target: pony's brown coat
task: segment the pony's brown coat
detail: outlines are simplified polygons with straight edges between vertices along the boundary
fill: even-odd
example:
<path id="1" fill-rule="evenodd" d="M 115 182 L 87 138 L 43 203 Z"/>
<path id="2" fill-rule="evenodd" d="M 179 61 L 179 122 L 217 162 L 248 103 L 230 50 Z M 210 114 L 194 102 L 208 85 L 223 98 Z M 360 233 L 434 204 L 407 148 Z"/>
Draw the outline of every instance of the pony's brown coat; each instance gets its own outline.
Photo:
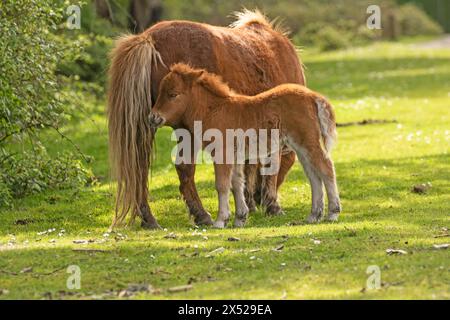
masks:
<path id="1" fill-rule="evenodd" d="M 133 216 L 138 212 L 149 227 L 157 226 L 147 204 L 148 189 L 147 185 L 149 164 L 151 160 L 153 133 L 146 122 L 152 105 L 156 99 L 160 81 L 169 71 L 162 62 L 168 65 L 178 62 L 184 62 L 220 75 L 236 90 L 245 94 L 253 95 L 283 83 L 305 83 L 303 71 L 296 52 L 289 39 L 278 31 L 264 16 L 257 12 L 245 11 L 239 18 L 234 27 L 227 28 L 186 21 L 165 21 L 157 24 L 138 35 L 128 35 L 119 39 L 112 54 L 108 108 L 110 156 L 118 182 L 118 191 L 115 222 L 121 222 L 130 210 Z M 177 166 L 181 184 L 180 188 L 191 212 L 205 213 L 196 191 L 193 176 L 195 170 L 193 166 Z"/>

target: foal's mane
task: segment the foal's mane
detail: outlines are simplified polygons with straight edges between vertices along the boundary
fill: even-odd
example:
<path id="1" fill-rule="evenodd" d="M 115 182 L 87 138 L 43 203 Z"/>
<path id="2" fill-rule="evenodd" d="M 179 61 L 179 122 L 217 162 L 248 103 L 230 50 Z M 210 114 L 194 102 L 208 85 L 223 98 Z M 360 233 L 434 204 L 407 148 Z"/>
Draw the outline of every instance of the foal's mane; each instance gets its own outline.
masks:
<path id="1" fill-rule="evenodd" d="M 202 86 L 206 89 L 211 93 L 219 97 L 224 98 L 234 94 L 233 90 L 225 83 L 221 77 L 215 74 L 209 72 L 204 69 L 195 69 L 188 65 L 183 63 L 178 63 L 171 66 L 171 71 L 175 73 L 180 75 L 185 78 L 190 78 L 194 82 Z"/>

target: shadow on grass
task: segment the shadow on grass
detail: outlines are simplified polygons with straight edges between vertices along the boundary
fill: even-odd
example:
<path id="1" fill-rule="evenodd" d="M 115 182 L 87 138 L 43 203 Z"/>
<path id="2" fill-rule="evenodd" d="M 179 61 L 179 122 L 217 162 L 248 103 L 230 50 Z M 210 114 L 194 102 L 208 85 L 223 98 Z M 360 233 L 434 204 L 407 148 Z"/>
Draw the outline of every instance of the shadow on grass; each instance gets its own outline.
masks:
<path id="1" fill-rule="evenodd" d="M 64 269 L 69 265 L 79 265 L 82 271 L 82 287 L 74 298 L 89 297 L 93 295 L 103 295 L 107 298 L 116 297 L 118 292 L 132 283 L 147 283 L 161 289 L 160 295 L 146 297 L 161 298 L 188 297 L 201 298 L 257 298 L 266 297 L 278 299 L 287 291 L 288 297 L 305 298 L 367 298 L 367 294 L 360 292 L 367 282 L 366 266 L 375 264 L 383 268 L 383 282 L 392 284 L 377 293 L 381 295 L 389 294 L 396 287 L 406 287 L 412 289 L 421 282 L 420 295 L 425 289 L 445 292 L 445 284 L 423 283 L 424 279 L 429 279 L 429 272 L 445 259 L 445 252 L 433 250 L 428 243 L 427 236 L 408 229 L 407 224 L 404 231 L 386 233 L 383 227 L 375 224 L 369 226 L 356 224 L 345 227 L 336 224 L 315 229 L 313 236 L 309 232 L 309 228 L 300 226 L 284 228 L 281 232 L 289 233 L 289 238 L 283 237 L 283 233 L 266 228 L 261 235 L 254 233 L 256 229 L 240 230 L 241 242 L 230 242 L 225 239 L 231 230 L 218 231 L 208 234 L 209 240 L 202 243 L 198 236 L 184 235 L 177 239 L 164 239 L 162 232 L 135 235 L 129 240 L 102 245 L 103 252 L 77 252 L 72 250 L 78 246 L 40 248 L 0 251 L 0 270 L 10 273 L 2 276 L 2 286 L 9 289 L 13 297 L 41 298 L 49 292 L 53 298 L 70 298 L 66 293 L 67 274 Z M 415 234 L 415 242 L 408 246 L 408 251 L 415 251 L 414 255 L 391 257 L 386 255 L 385 250 L 395 239 L 409 237 Z M 189 284 L 193 284 L 194 289 L 186 293 L 170 294 L 165 290 L 173 286 Z M 224 246 L 224 253 L 208 257 L 211 250 Z M 26 273 L 19 272 L 30 266 L 33 271 Z M 312 238 L 322 240 L 320 245 L 314 244 Z M 274 248 L 279 248 L 281 243 L 284 247 L 275 253 Z M 192 243 L 200 243 L 199 248 L 192 247 Z M 106 295 L 110 291 L 115 291 L 115 296 Z M 99 245 L 92 244 L 89 248 L 95 248 Z M 442 272 L 435 274 L 441 278 Z"/>

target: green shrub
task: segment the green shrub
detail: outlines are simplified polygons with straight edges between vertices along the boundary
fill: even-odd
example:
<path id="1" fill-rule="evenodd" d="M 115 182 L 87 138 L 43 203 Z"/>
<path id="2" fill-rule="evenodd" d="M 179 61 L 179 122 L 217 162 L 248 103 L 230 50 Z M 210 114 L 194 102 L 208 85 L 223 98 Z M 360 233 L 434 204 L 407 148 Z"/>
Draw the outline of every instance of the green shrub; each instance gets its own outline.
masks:
<path id="1" fill-rule="evenodd" d="M 52 159 L 40 143 L 39 133 L 44 129 L 58 129 L 71 117 L 70 113 L 74 105 L 70 95 L 64 88 L 68 83 L 74 81 L 75 77 L 67 78 L 57 74 L 58 65 L 80 57 L 81 42 L 61 35 L 65 26 L 65 10 L 69 3 L 49 0 L 1 0 L 0 5 L 0 171 L 0 204 L 8 204 L 12 196 L 19 196 L 49 188 L 76 186 L 88 179 L 89 173 L 73 155 L 64 155 L 59 158 Z"/>
<path id="2" fill-rule="evenodd" d="M 401 35 L 409 36 L 424 35 L 433 35 L 442 34 L 444 29 L 434 21 L 422 10 L 413 4 L 406 4 L 399 7 L 397 11 L 397 17 L 400 28 Z"/>
<path id="3" fill-rule="evenodd" d="M 3 180 L 1 176 L 0 178 L 0 207 L 4 206 L 8 206 L 11 204 L 12 198 L 9 187 L 6 184 Z"/>
<path id="4" fill-rule="evenodd" d="M 294 41 L 303 43 L 301 45 L 311 45 L 319 48 L 324 51 L 345 48 L 349 45 L 350 32 L 342 27 L 339 30 L 338 27 L 318 22 L 309 24 L 295 37 L 294 36 Z"/>
<path id="5" fill-rule="evenodd" d="M 335 28 L 330 26 L 326 26 L 319 31 L 316 35 L 315 41 L 319 48 L 325 51 L 331 50 L 335 50 L 348 47 L 349 43 L 348 36 L 346 33 Z"/>
<path id="6" fill-rule="evenodd" d="M 94 180 L 92 172 L 84 167 L 79 159 L 73 154 L 69 153 L 59 154 L 52 158 L 48 154 L 45 148 L 40 144 L 36 144 L 33 149 L 16 155 L 10 156 L 2 162 L 2 175 L 0 179 L 0 188 L 6 186 L 10 196 L 19 197 L 29 194 L 40 192 L 44 190 L 56 188 L 60 189 L 77 188 L 84 186 Z"/>

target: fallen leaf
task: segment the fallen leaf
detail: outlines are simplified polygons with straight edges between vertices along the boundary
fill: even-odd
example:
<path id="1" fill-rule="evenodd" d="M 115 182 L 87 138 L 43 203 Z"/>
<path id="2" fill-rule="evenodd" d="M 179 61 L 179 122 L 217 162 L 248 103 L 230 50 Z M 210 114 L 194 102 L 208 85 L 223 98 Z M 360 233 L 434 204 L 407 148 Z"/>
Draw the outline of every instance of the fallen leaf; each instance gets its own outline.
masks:
<path id="1" fill-rule="evenodd" d="M 30 223 L 31 221 L 32 223 L 32 220 L 26 219 L 18 219 L 13 223 L 16 225 L 26 225 Z"/>
<path id="2" fill-rule="evenodd" d="M 386 252 L 389 255 L 397 254 L 406 255 L 407 253 L 406 251 L 399 249 L 387 249 Z"/>
<path id="3" fill-rule="evenodd" d="M 154 293 L 154 290 L 152 286 L 148 284 L 130 284 L 127 289 L 122 290 L 118 292 L 118 297 L 122 298 L 134 296 L 136 294 L 142 292 L 150 293 Z"/>
<path id="4" fill-rule="evenodd" d="M 1 295 L 5 295 L 9 294 L 9 290 L 0 288 L 0 297 Z"/>
<path id="5" fill-rule="evenodd" d="M 432 246 L 436 249 L 445 249 L 449 248 L 450 244 L 435 244 Z"/>
<path id="6" fill-rule="evenodd" d="M 222 253 L 226 250 L 225 249 L 224 247 L 220 247 L 210 252 L 205 256 L 207 257 L 211 257 L 218 254 Z"/>
<path id="7" fill-rule="evenodd" d="M 240 241 L 240 238 L 234 237 L 230 237 L 229 236 L 228 241 L 235 242 Z"/>
<path id="8" fill-rule="evenodd" d="M 178 286 L 169 288 L 168 291 L 169 292 L 171 293 L 184 292 L 192 289 L 194 287 L 191 285 L 181 285 L 183 286 Z"/>
<path id="9" fill-rule="evenodd" d="M 27 267 L 23 269 L 19 272 L 22 273 L 29 273 L 33 271 L 33 267 Z"/>
<path id="10" fill-rule="evenodd" d="M 430 182 L 426 183 L 424 183 L 413 186 L 412 191 L 413 193 L 422 194 L 426 193 L 432 186 Z"/>
<path id="11" fill-rule="evenodd" d="M 95 241 L 90 239 L 88 240 L 83 239 L 79 239 L 77 240 L 73 240 L 73 243 L 76 244 L 86 244 L 94 242 Z"/>
<path id="12" fill-rule="evenodd" d="M 99 252 L 107 252 L 107 250 L 97 249 L 79 248 L 81 249 L 72 249 L 72 251 L 77 252 L 94 252 L 92 253 Z"/>
<path id="13" fill-rule="evenodd" d="M 284 249 L 284 245 L 282 244 L 280 244 L 280 245 L 272 249 L 272 251 L 279 252 L 283 250 Z"/>
<path id="14" fill-rule="evenodd" d="M 165 239 L 176 239 L 178 236 L 174 233 L 172 232 L 164 236 Z"/>

